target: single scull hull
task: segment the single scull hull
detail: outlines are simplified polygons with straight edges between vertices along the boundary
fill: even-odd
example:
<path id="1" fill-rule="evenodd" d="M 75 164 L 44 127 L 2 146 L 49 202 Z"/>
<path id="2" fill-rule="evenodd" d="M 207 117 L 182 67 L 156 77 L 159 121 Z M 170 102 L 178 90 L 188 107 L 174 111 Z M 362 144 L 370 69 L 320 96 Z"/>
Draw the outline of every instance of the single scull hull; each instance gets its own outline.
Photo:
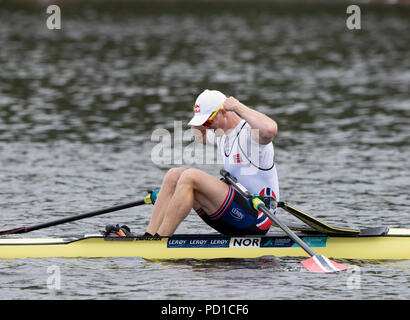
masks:
<path id="1" fill-rule="evenodd" d="M 146 259 L 207 259 L 230 258 L 255 258 L 265 256 L 290 257 L 307 257 L 306 253 L 286 235 L 280 235 L 237 237 L 232 237 L 217 235 L 178 235 L 168 238 L 150 239 L 148 240 L 140 237 L 132 238 L 106 238 L 95 235 L 81 237 L 63 238 L 46 238 L 0 239 L 0 258 L 6 259 L 23 258 L 43 258 L 52 257 L 75 258 L 138 257 Z M 303 239 L 318 254 L 337 259 L 380 260 L 410 260 L 410 229 L 395 229 L 391 228 L 382 234 L 365 233 L 354 237 L 299 234 Z"/>

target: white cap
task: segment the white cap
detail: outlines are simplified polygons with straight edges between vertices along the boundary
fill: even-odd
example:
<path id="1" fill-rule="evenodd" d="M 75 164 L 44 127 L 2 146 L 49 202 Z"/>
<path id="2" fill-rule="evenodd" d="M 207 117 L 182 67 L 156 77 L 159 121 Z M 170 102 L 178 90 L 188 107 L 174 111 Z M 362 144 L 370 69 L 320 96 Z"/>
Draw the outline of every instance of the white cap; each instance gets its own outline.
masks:
<path id="1" fill-rule="evenodd" d="M 214 112 L 225 102 L 226 98 L 224 94 L 219 91 L 215 90 L 210 90 L 206 89 L 197 97 L 194 108 L 194 116 L 188 124 L 188 125 L 193 126 L 199 126 L 203 124 L 211 115 Z"/>

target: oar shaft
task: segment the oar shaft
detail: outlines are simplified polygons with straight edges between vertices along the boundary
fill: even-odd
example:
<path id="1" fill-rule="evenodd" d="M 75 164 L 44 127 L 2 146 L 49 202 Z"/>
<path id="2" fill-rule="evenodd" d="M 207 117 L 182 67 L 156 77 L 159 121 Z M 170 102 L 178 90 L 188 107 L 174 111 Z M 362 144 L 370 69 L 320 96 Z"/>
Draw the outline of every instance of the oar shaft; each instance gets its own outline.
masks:
<path id="1" fill-rule="evenodd" d="M 339 271 L 343 271 L 349 269 L 349 267 L 335 262 L 323 256 L 317 254 L 301 239 L 292 231 L 275 216 L 259 199 L 252 199 L 252 202 L 256 201 L 259 204 L 253 204 L 260 210 L 264 213 L 277 225 L 296 243 L 305 251 L 312 257 L 301 262 L 304 267 L 308 270 L 312 272 L 330 273 Z M 239 183 L 225 170 L 221 170 L 221 175 L 231 184 L 244 196 L 248 198 L 254 197 Z"/>
<path id="2" fill-rule="evenodd" d="M 276 224 L 295 242 L 311 256 L 316 256 L 315 252 L 301 239 L 292 231 L 284 224 L 264 205 L 259 205 L 259 209 L 264 213 Z M 240 184 L 225 170 L 221 170 L 221 174 L 224 178 L 228 180 L 229 183 L 236 187 L 236 188 L 243 196 L 247 198 L 251 198 L 253 196 Z"/>
<path id="3" fill-rule="evenodd" d="M 25 233 L 45 228 L 62 224 L 79 220 L 91 217 L 121 210 L 145 204 L 147 202 L 144 200 L 141 200 L 132 202 L 111 207 L 98 210 L 78 215 L 64 218 L 44 223 L 32 226 L 10 229 L 11 230 L 0 231 L 0 235 L 3 234 L 12 234 Z"/>
<path id="4" fill-rule="evenodd" d="M 310 247 L 306 245 L 306 243 L 284 224 L 265 206 L 260 204 L 259 209 L 264 213 L 275 223 L 295 242 L 301 247 L 311 256 L 315 256 L 316 254 Z"/>

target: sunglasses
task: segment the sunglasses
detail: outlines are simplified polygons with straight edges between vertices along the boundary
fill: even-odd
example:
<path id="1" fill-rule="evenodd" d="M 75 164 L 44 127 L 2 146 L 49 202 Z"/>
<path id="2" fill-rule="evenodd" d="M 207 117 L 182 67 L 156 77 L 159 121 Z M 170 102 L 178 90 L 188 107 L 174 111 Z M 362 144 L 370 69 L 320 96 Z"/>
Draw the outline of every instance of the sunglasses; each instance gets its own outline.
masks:
<path id="1" fill-rule="evenodd" d="M 217 110 L 211 114 L 211 116 L 207 119 L 203 125 L 203 126 L 208 127 L 212 125 L 213 121 L 213 120 L 219 111 L 223 106 L 223 104 L 221 104 Z"/>

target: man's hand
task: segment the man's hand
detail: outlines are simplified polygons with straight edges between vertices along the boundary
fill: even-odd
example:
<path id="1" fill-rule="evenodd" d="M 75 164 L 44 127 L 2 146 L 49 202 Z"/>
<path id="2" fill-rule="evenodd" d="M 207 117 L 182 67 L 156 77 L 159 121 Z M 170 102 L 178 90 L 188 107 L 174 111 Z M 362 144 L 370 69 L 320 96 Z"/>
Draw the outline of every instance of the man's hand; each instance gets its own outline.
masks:
<path id="1" fill-rule="evenodd" d="M 239 105 L 241 105 L 241 102 L 235 98 L 231 96 L 232 97 L 227 98 L 224 103 L 223 106 L 223 107 L 225 110 L 226 111 L 231 111 L 236 112 Z"/>
<path id="2" fill-rule="evenodd" d="M 267 144 L 273 141 L 277 133 L 277 126 L 276 122 L 267 116 L 255 110 L 248 107 L 235 98 L 231 96 L 225 100 L 223 107 L 225 111 L 232 111 L 237 113 L 241 117 L 246 120 L 252 129 L 252 136 L 253 140 L 261 144 Z"/>

